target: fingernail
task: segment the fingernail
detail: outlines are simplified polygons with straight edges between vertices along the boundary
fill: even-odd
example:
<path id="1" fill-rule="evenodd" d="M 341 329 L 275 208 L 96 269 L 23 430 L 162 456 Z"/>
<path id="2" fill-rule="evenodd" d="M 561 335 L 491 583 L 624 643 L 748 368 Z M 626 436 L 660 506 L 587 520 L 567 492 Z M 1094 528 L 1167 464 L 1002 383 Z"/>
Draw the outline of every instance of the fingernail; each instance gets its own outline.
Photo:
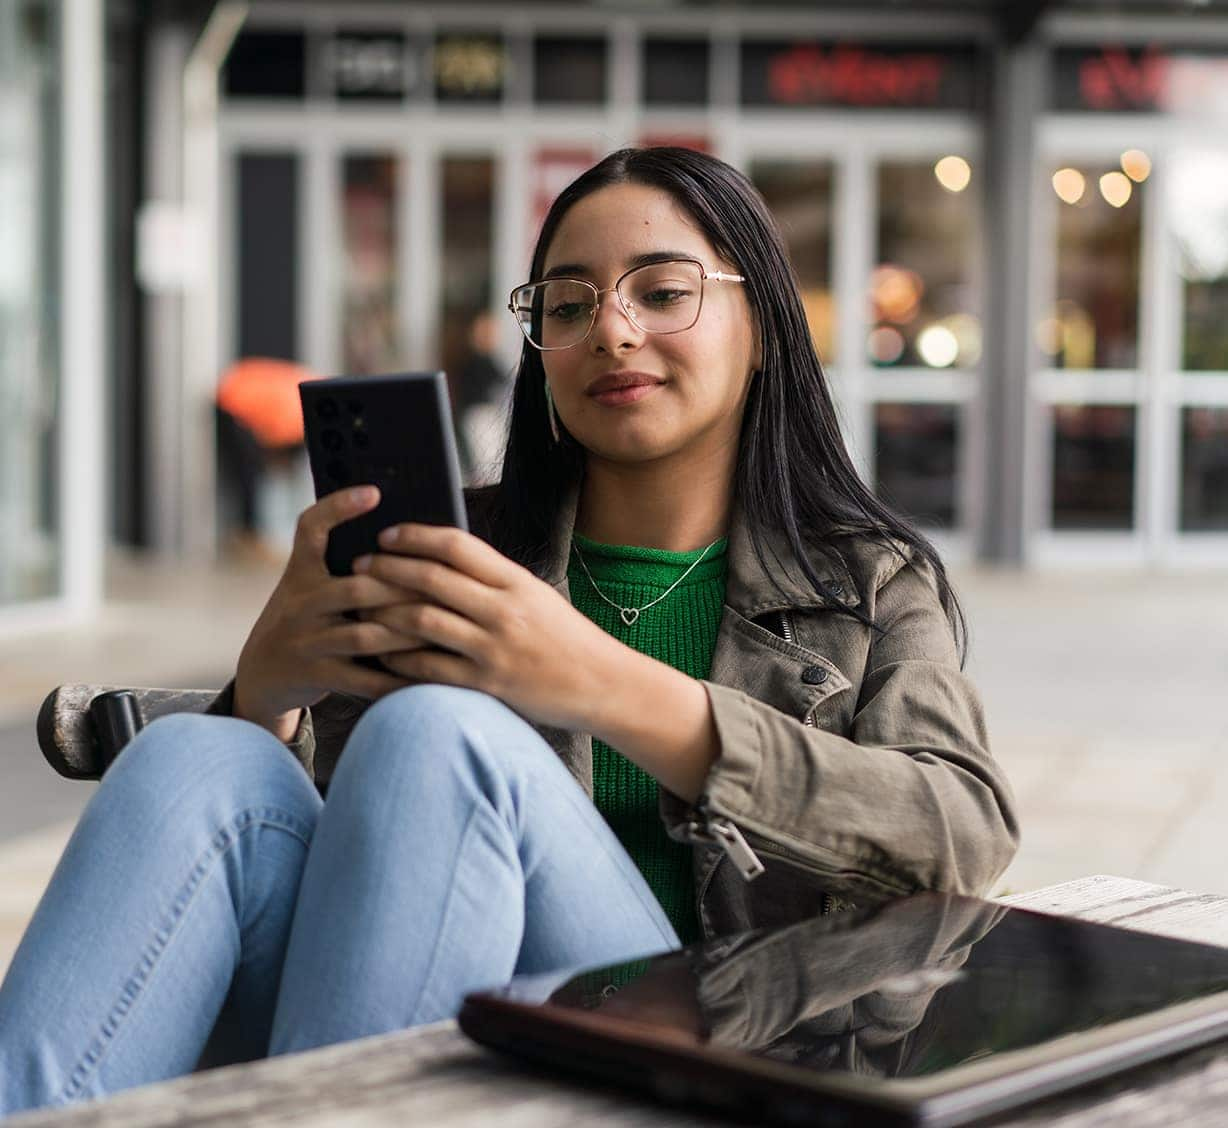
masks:
<path id="1" fill-rule="evenodd" d="M 398 538 L 398 532 L 397 527 L 393 526 L 383 529 L 378 535 L 378 540 L 381 545 L 388 546 L 395 544 Z"/>
<path id="2" fill-rule="evenodd" d="M 353 571 L 357 573 L 365 573 L 370 569 L 372 561 L 372 555 L 367 554 L 362 556 L 355 558 L 352 565 Z"/>
<path id="3" fill-rule="evenodd" d="M 376 500 L 378 494 L 375 488 L 371 486 L 362 486 L 354 488 L 350 491 L 348 500 L 353 504 L 357 505 L 368 504 Z"/>

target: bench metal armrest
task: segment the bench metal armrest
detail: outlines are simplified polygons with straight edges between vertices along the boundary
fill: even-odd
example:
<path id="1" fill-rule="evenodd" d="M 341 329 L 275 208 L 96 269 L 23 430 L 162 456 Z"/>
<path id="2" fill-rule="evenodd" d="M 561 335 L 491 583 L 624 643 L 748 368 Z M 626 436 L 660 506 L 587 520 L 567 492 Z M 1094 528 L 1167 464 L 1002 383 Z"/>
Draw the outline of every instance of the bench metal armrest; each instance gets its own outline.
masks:
<path id="1" fill-rule="evenodd" d="M 100 694 L 124 687 L 78 684 L 57 686 L 45 699 L 39 711 L 37 722 L 37 736 L 40 749 L 48 763 L 62 776 L 76 780 L 96 780 L 100 778 L 102 762 L 89 709 L 90 702 Z M 131 689 L 135 696 L 145 725 L 163 715 L 188 712 L 203 713 L 216 698 L 218 691 L 150 688 Z"/>

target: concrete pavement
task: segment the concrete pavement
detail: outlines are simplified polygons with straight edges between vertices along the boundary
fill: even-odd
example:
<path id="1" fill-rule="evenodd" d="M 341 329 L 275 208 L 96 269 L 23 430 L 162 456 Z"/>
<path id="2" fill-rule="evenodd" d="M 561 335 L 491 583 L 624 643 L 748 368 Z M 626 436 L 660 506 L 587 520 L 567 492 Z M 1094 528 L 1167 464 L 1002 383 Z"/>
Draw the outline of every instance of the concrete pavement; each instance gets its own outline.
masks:
<path id="1" fill-rule="evenodd" d="M 1023 821 L 1024 845 L 995 892 L 1017 892 L 1092 873 L 1106 873 L 1228 895 L 1228 618 L 1228 574 L 1216 573 L 1163 574 L 1095 571 L 1031 574 L 976 568 L 954 575 L 972 626 L 970 673 L 984 696 L 994 750 L 1016 785 Z M 92 785 L 61 782 L 42 764 L 33 740 L 33 715 L 44 693 L 59 682 L 212 687 L 229 675 L 247 630 L 276 580 L 276 567 L 169 568 L 121 555 L 112 566 L 107 609 L 92 628 L 0 643 L 0 963 L 3 969 Z"/>

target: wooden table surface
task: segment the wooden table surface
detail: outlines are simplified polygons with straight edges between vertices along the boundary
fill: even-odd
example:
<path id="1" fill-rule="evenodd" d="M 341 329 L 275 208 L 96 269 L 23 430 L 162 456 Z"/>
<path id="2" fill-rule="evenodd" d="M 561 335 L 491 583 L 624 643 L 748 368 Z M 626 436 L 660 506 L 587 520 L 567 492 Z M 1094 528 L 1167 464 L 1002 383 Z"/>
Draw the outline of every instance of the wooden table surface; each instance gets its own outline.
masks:
<path id="1" fill-rule="evenodd" d="M 623 1127 L 718 1125 L 729 1122 L 702 1114 L 690 1115 L 616 1093 L 529 1071 L 469 1042 L 451 1021 L 273 1060 L 211 1071 L 121 1094 L 109 1100 L 58 1111 L 28 1113 L 4 1122 L 14 1128 L 152 1128 L 156 1126 L 252 1125 L 341 1126 L 345 1128 L 410 1124 L 444 1128 L 466 1128 L 498 1122 L 499 1128 L 558 1128 L 599 1124 Z M 1160 1062 L 994 1121 L 1001 1125 L 1056 1125 L 1065 1128 L 1142 1128 L 1154 1125 L 1228 1125 L 1228 1043 L 1224 1043 Z M 1002 899 L 1004 903 L 1228 946 L 1228 897 L 1196 894 L 1118 878 L 1092 877 Z"/>

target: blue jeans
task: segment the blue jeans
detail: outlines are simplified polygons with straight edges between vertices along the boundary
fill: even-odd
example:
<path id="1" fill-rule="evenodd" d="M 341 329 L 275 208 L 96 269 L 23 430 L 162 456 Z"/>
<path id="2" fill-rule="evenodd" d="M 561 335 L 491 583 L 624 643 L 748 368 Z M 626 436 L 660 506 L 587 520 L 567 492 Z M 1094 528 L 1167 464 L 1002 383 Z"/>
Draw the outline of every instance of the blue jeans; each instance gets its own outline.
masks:
<path id="1" fill-rule="evenodd" d="M 350 737 L 324 803 L 286 747 L 257 725 L 226 717 L 179 715 L 154 721 L 116 759 L 80 820 L 0 988 L 0 1114 L 91 1098 L 190 1072 L 206 1048 L 216 1061 L 238 1061 L 300 1050 L 454 1016 L 466 991 L 504 983 L 513 975 L 611 963 L 678 946 L 678 938 L 643 878 L 587 796 L 536 731 L 502 702 L 476 691 L 424 684 L 399 691 L 370 706 Z"/>

